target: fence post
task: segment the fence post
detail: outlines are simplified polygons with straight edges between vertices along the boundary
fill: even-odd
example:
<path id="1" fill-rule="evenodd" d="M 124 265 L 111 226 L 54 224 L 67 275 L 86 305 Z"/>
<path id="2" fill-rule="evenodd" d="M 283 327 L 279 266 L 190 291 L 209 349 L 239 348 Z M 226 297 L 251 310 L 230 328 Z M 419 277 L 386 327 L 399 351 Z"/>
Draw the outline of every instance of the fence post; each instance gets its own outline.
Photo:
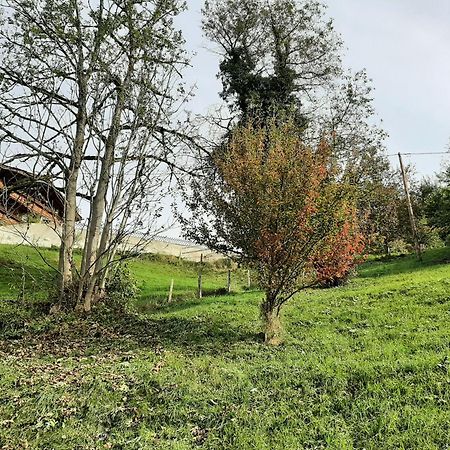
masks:
<path id="1" fill-rule="evenodd" d="M 173 291 L 174 283 L 174 279 L 172 279 L 171 282 L 170 286 L 168 299 L 168 303 L 171 303 L 172 301 Z"/>
<path id="2" fill-rule="evenodd" d="M 202 277 L 203 259 L 203 252 L 200 257 L 200 265 L 198 277 L 198 298 L 201 299 L 202 297 Z"/>
<path id="3" fill-rule="evenodd" d="M 227 293 L 230 294 L 231 292 L 231 269 L 228 269 L 227 278 Z"/>
<path id="4" fill-rule="evenodd" d="M 250 289 L 251 287 L 251 278 L 250 269 L 247 269 L 247 288 Z"/>

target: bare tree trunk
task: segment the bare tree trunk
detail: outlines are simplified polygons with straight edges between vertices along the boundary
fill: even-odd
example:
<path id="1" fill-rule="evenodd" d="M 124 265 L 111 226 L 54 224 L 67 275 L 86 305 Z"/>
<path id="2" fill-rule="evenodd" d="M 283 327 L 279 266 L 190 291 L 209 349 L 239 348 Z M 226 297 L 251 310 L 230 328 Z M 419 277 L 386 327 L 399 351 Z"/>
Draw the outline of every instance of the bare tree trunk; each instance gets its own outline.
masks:
<path id="1" fill-rule="evenodd" d="M 67 286 L 71 284 L 73 280 L 73 250 L 75 239 L 75 228 L 77 212 L 77 191 L 79 174 L 84 152 L 85 138 L 85 130 L 87 122 L 86 106 L 87 98 L 87 91 L 86 80 L 83 78 L 79 85 L 80 93 L 76 132 L 73 151 L 66 184 L 66 193 L 64 219 L 62 226 L 61 242 L 59 260 L 60 281 L 59 300 L 59 306 L 63 300 Z M 79 69 L 82 70 L 82 64 Z"/>
<path id="2" fill-rule="evenodd" d="M 111 164 L 106 161 L 106 154 L 102 167 L 102 172 L 100 176 L 97 192 L 93 201 L 92 208 L 92 213 L 87 231 L 87 235 L 83 258 L 81 273 L 81 281 L 79 289 L 77 309 L 83 309 L 86 311 L 90 310 L 90 306 L 91 300 L 90 296 L 94 290 L 90 285 L 95 280 L 92 280 L 95 269 L 95 263 L 98 256 L 98 244 L 102 221 L 104 216 L 105 205 Z M 84 295 L 84 307 L 81 305 L 84 288 L 87 282 L 89 286 L 88 291 Z"/>
<path id="3" fill-rule="evenodd" d="M 389 257 L 390 256 L 390 252 L 389 243 L 387 239 L 385 237 L 384 242 L 384 249 L 385 257 Z"/>
<path id="4" fill-rule="evenodd" d="M 97 302 L 99 296 L 103 296 L 104 292 L 107 274 L 107 270 L 105 266 L 105 258 L 108 263 L 109 259 L 104 257 L 107 252 L 108 246 L 110 240 L 112 228 L 112 222 L 115 211 L 118 202 L 114 201 L 112 206 L 106 217 L 106 222 L 101 233 L 100 243 L 96 252 L 97 256 L 92 272 L 88 280 L 87 290 L 85 295 L 84 306 L 84 311 L 88 313 L 91 309 L 93 303 Z M 109 253 L 115 254 L 115 249 L 109 249 Z"/>
<path id="5" fill-rule="evenodd" d="M 264 338 L 265 344 L 273 346 L 279 346 L 282 342 L 282 327 L 279 315 L 279 311 L 275 304 L 275 300 L 271 293 L 267 293 L 266 298 L 262 305 L 261 304 L 262 317 L 264 324 Z"/>
<path id="6" fill-rule="evenodd" d="M 116 255 L 118 248 L 118 243 L 117 241 L 113 243 L 109 241 L 109 248 L 104 259 L 104 263 L 99 282 L 99 290 L 102 295 L 105 291 L 106 285 L 111 265 Z M 116 195 L 108 215 L 106 225 L 103 231 L 100 247 L 100 251 L 103 253 L 106 249 L 108 244 L 108 238 L 111 238 L 112 225 L 112 221 L 117 209 L 119 194 Z M 122 218 L 119 226 L 116 231 L 119 235 L 123 233 L 127 224 L 128 219 L 126 210 L 122 214 Z M 134 192 L 136 188 L 138 179 L 139 168 L 138 168 L 132 184 L 131 191 Z M 121 178 L 116 187 L 117 190 L 121 191 L 123 187 L 123 175 L 124 167 L 122 167 L 122 171 Z M 99 270 L 98 266 L 97 270 Z"/>
<path id="7" fill-rule="evenodd" d="M 96 193 L 92 205 L 92 211 L 87 232 L 86 245 L 84 251 L 81 275 L 82 282 L 80 284 L 77 309 L 81 309 L 81 295 L 84 283 L 88 281 L 89 288 L 85 295 L 84 310 L 88 311 L 92 302 L 92 294 L 94 290 L 90 285 L 96 280 L 87 281 L 93 276 L 96 259 L 99 257 L 98 252 L 99 240 L 102 223 L 105 214 L 106 198 L 110 181 L 111 169 L 114 163 L 115 148 L 120 129 L 120 121 L 123 110 L 128 85 L 133 69 L 133 61 L 130 60 L 127 75 L 120 89 L 118 90 L 116 103 L 111 121 L 111 127 L 105 145 L 105 151 L 101 166 L 100 174 Z"/>
<path id="8" fill-rule="evenodd" d="M 78 4 L 74 4 L 76 12 L 78 36 L 77 43 L 77 61 L 76 70 L 77 74 L 78 96 L 76 120 L 76 128 L 74 141 L 66 183 L 64 221 L 63 220 L 59 261 L 60 279 L 59 306 L 63 302 L 66 288 L 73 282 L 73 250 L 75 239 L 75 228 L 77 212 L 77 191 L 79 174 L 84 154 L 85 138 L 85 133 L 87 122 L 87 111 L 86 107 L 88 99 L 88 85 L 89 75 L 85 71 L 85 61 L 82 37 L 82 30 L 80 14 Z"/>
<path id="9" fill-rule="evenodd" d="M 116 187 L 117 192 L 107 216 L 105 226 L 102 233 L 99 250 L 100 254 L 106 253 L 103 257 L 98 259 L 96 265 L 96 271 L 100 273 L 99 286 L 98 285 L 100 295 L 104 295 L 111 264 L 115 258 L 118 247 L 118 243 L 117 241 L 113 243 L 111 240 L 112 226 L 113 219 L 119 203 L 119 198 L 123 188 L 125 165 L 125 158 L 122 162 L 121 172 Z M 123 211 L 120 225 L 116 231 L 120 236 L 124 231 L 128 220 L 127 211 Z M 135 192 L 138 180 L 139 166 L 136 171 L 136 175 L 132 183 L 131 192 Z"/>
<path id="10" fill-rule="evenodd" d="M 60 254 L 59 260 L 60 282 L 61 291 L 64 291 L 65 286 L 72 281 L 72 258 L 76 217 L 76 194 L 78 173 L 72 172 L 69 177 L 66 188 L 66 194 L 65 215 L 62 227 Z"/>
<path id="11" fill-rule="evenodd" d="M 71 173 L 68 180 L 66 190 L 65 215 L 62 228 L 61 242 L 59 260 L 60 282 L 60 299 L 61 301 L 66 287 L 72 282 L 73 268 L 73 249 L 75 238 L 76 208 L 76 201 L 78 170 Z"/>
<path id="12" fill-rule="evenodd" d="M 117 181 L 115 185 L 115 193 L 113 197 L 111 205 L 106 215 L 106 220 L 102 232 L 98 252 L 98 256 L 95 265 L 94 273 L 98 274 L 98 290 L 97 294 L 100 298 L 105 295 L 105 288 L 110 266 L 116 254 L 117 248 L 117 242 L 113 242 L 112 237 L 112 229 L 113 221 L 117 211 L 124 188 L 125 173 L 127 158 L 130 150 L 132 139 L 130 138 L 127 150 L 123 153 Z M 122 233 L 126 226 L 128 218 L 128 211 L 122 211 L 122 219 L 118 229 L 116 230 L 118 234 Z M 130 192 L 134 193 L 138 179 L 139 168 L 143 162 L 140 162 L 133 181 Z M 130 199 L 132 198 L 132 194 L 130 194 Z"/>

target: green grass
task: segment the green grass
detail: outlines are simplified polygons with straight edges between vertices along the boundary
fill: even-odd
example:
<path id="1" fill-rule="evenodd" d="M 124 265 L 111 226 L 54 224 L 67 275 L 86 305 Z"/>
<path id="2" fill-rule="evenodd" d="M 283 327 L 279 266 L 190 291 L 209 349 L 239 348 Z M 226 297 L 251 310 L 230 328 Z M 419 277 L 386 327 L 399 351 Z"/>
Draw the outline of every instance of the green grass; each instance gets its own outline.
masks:
<path id="1" fill-rule="evenodd" d="M 129 267 L 132 274 L 137 281 L 140 291 L 138 305 L 142 311 L 163 304 L 167 298 L 171 280 L 174 279 L 174 299 L 185 300 L 197 297 L 198 283 L 199 263 L 178 260 L 178 258 L 153 255 L 147 255 L 140 259 L 129 262 Z M 227 284 L 227 273 L 228 269 L 226 261 L 218 261 L 214 263 L 205 263 L 202 270 L 202 288 L 204 296 L 213 295 L 225 292 Z M 233 269 L 232 276 L 232 289 L 236 291 L 242 291 L 248 280 L 243 270 Z"/>
<path id="2" fill-rule="evenodd" d="M 16 299 L 24 294 L 28 297 L 37 298 L 45 298 L 48 293 L 47 289 L 52 284 L 56 271 L 52 269 L 57 267 L 58 252 L 56 250 L 44 249 L 39 249 L 39 252 L 27 247 L 7 245 L 0 245 L 0 300 Z"/>
<path id="3" fill-rule="evenodd" d="M 56 271 L 58 255 L 57 250 L 42 249 L 38 252 L 30 248 L 19 246 L 0 245 L 0 300 L 6 300 L 16 299 L 24 294 L 27 298 L 40 299 L 47 298 L 49 289 L 53 287 Z M 150 303 L 160 304 L 167 298 L 171 280 L 174 279 L 174 299 L 179 298 L 183 299 L 195 297 L 197 290 L 199 263 L 180 260 L 174 257 L 154 255 L 146 255 L 139 259 L 129 260 L 127 264 L 138 285 L 140 291 L 138 303 L 144 307 L 148 307 Z M 218 293 L 226 288 L 228 263 L 224 260 L 213 263 L 205 263 L 203 267 L 203 290 L 205 295 Z M 247 282 L 246 272 L 233 268 L 232 283 L 233 290 L 240 291 Z"/>
<path id="4" fill-rule="evenodd" d="M 236 277 L 235 294 L 194 299 L 197 266 L 163 258 L 154 258 L 129 264 L 142 290 L 138 303 L 140 314 L 109 318 L 103 311 L 84 319 L 69 317 L 56 320 L 30 313 L 12 330 L 4 320 L 0 340 L 0 448 L 71 449 L 287 449 L 450 449 L 450 252 L 450 248 L 427 252 L 422 264 L 411 257 L 366 263 L 348 286 L 326 290 L 312 290 L 289 302 L 284 311 L 285 345 L 270 349 L 261 344 L 258 306 L 262 293 L 241 291 L 243 273 Z M 27 302 L 15 300 L 20 292 L 16 286 L 21 264 L 27 261 L 26 270 L 41 282 L 27 285 L 38 304 L 51 283 L 51 272 L 29 250 L 0 247 L 0 298 L 9 299 L 0 316 L 26 310 Z M 226 284 L 226 269 L 208 267 L 205 273 L 205 289 L 215 292 Z M 169 306 L 163 301 L 173 277 L 178 299 Z M 50 250 L 47 257 L 57 258 Z"/>

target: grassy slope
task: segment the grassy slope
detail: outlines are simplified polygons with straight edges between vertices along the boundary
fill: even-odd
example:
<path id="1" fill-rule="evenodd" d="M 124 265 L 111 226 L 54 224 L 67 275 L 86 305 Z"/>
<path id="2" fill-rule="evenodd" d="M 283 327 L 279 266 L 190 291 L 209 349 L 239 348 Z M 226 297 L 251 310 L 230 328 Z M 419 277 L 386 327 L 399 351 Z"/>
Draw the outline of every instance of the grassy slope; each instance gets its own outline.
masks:
<path id="1" fill-rule="evenodd" d="M 45 318 L 28 322 L 16 333 L 4 325 L 4 336 L 10 337 L 0 342 L 0 448 L 42 448 L 255 449 L 350 448 L 383 449 L 441 449 L 450 448 L 450 266 L 445 262 L 450 256 L 449 249 L 427 253 L 425 262 L 420 264 L 412 258 L 398 259 L 387 263 L 371 262 L 361 268 L 359 277 L 343 288 L 310 292 L 295 299 L 285 309 L 286 344 L 278 349 L 267 348 L 259 343 L 258 303 L 262 294 L 253 292 L 195 300 L 191 294 L 196 282 L 195 267 L 155 261 L 135 262 L 130 266 L 142 285 L 141 306 L 163 295 L 173 276 L 179 295 L 189 297 L 170 306 L 148 309 L 146 315 L 110 319 L 99 316 L 83 320 L 73 318 L 55 325 Z M 0 297 L 13 298 L 17 293 L 8 289 L 19 277 L 5 251 L 18 263 L 24 256 L 9 248 L 0 248 L 0 274 L 16 273 L 0 286 Z M 31 255 L 26 269 L 41 281 L 41 292 L 45 292 L 49 272 Z M 224 285 L 225 272 L 211 269 L 205 277 L 208 290 Z"/>
<path id="2" fill-rule="evenodd" d="M 14 300 L 18 298 L 24 289 L 26 298 L 41 299 L 47 298 L 49 287 L 51 290 L 56 272 L 53 268 L 57 267 L 58 251 L 49 249 L 40 249 L 38 253 L 30 248 L 5 245 L 0 245 L 0 299 Z M 196 296 L 199 264 L 185 261 L 179 261 L 178 258 L 153 255 L 148 255 L 139 260 L 132 260 L 127 263 L 140 289 L 140 302 L 144 307 L 149 300 L 160 302 L 167 297 L 171 279 L 174 279 L 174 297 L 187 298 Z M 205 264 L 203 271 L 203 289 L 205 294 L 214 293 L 221 289 L 225 289 L 227 281 L 227 270 L 225 262 L 219 262 L 212 264 Z M 233 289 L 240 290 L 247 280 L 246 275 L 242 270 L 233 271 L 232 284 Z"/>

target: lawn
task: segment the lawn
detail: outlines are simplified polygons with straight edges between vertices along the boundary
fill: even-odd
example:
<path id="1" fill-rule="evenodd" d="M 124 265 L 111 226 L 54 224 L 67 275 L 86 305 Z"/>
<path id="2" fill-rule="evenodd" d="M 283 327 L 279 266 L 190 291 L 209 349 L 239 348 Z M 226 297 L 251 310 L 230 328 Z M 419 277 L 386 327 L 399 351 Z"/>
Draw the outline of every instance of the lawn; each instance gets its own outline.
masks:
<path id="1" fill-rule="evenodd" d="M 87 318 L 67 317 L 56 320 L 44 316 L 41 305 L 52 284 L 53 273 L 32 250 L 0 247 L 0 359 L 0 448 L 9 449 L 287 449 L 450 449 L 450 248 L 427 252 L 422 264 L 411 257 L 369 262 L 360 268 L 359 275 L 343 288 L 310 291 L 295 298 L 284 310 L 285 345 L 270 349 L 261 343 L 258 307 L 262 294 L 256 291 L 244 292 L 245 272 L 235 269 L 232 294 L 195 299 L 198 265 L 152 256 L 129 264 L 139 286 L 138 313 L 112 317 L 100 311 Z M 205 291 L 217 294 L 226 284 L 226 267 L 205 267 Z M 172 277 L 175 283 L 176 300 L 170 305 L 164 300 Z M 43 257 L 56 262 L 56 252 L 48 250 Z"/>

